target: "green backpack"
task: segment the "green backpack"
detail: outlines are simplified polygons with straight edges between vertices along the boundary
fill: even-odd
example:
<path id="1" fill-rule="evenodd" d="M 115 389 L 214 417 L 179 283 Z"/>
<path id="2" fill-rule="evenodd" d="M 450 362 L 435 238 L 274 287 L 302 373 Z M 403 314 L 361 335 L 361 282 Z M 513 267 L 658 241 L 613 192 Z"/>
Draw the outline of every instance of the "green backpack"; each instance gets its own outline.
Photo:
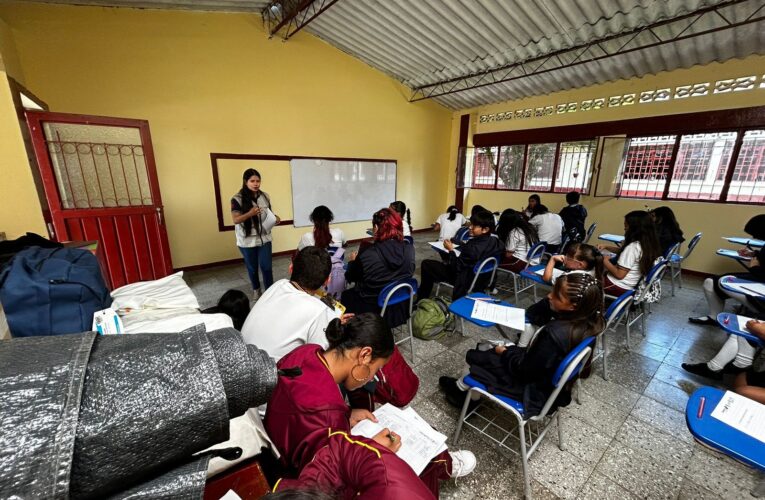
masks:
<path id="1" fill-rule="evenodd" d="M 424 299 L 419 302 L 413 314 L 412 323 L 414 336 L 420 339 L 427 340 L 433 340 L 441 338 L 449 331 L 453 331 L 455 326 L 455 318 L 449 310 L 450 300 L 438 296 L 433 299 Z"/>

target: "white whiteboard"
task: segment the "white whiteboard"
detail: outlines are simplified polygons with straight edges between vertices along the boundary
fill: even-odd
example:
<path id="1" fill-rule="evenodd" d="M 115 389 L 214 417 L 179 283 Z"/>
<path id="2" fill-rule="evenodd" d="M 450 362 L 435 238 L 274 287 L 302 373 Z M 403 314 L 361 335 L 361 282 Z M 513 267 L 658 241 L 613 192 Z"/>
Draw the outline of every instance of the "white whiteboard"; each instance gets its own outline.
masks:
<path id="1" fill-rule="evenodd" d="M 379 209 L 388 207 L 390 203 L 396 200 L 396 162 L 331 160 L 325 159 L 291 159 L 290 163 L 292 190 L 294 227 L 312 226 L 309 215 L 317 205 L 325 205 L 334 213 L 334 223 L 366 220 L 371 220 L 372 214 Z"/>

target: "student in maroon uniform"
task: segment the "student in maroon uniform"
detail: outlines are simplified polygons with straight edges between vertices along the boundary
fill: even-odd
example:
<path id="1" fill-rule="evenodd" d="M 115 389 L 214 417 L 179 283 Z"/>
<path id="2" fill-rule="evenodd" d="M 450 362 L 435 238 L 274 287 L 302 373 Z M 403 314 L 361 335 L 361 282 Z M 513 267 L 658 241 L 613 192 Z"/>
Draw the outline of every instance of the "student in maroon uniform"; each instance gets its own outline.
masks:
<path id="1" fill-rule="evenodd" d="M 333 320 L 326 329 L 329 346 L 326 350 L 316 344 L 307 344 L 296 349 L 281 359 L 278 365 L 279 369 L 301 368 L 302 374 L 293 378 L 281 377 L 268 405 L 264 425 L 281 456 L 282 463 L 293 476 L 310 462 L 320 449 L 326 445 L 331 432 L 339 431 L 347 433 L 361 420 L 376 418 L 366 409 L 350 410 L 339 386 L 350 392 L 366 385 L 387 362 L 393 353 L 394 340 L 391 332 L 379 314 L 365 313 L 354 317 L 344 325 L 338 320 Z M 475 468 L 475 458 L 469 451 L 443 452 L 436 457 L 420 476 L 430 490 L 437 494 L 439 481 L 468 474 Z M 390 439 L 382 445 L 391 447 Z"/>

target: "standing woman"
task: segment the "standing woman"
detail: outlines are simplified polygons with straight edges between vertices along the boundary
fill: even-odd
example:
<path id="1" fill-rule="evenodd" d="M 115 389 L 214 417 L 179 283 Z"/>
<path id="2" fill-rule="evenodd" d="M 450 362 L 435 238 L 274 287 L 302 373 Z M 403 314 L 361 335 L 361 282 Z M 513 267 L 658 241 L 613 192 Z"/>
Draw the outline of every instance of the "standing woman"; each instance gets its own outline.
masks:
<path id="1" fill-rule="evenodd" d="M 280 222 L 280 218 L 271 211 L 270 197 L 266 193 L 260 190 L 261 176 L 257 170 L 251 168 L 244 171 L 242 187 L 239 192 L 232 197 L 231 202 L 232 219 L 235 225 L 235 230 L 237 245 L 244 258 L 245 263 L 254 292 L 254 299 L 260 298 L 261 292 L 258 271 L 259 266 L 263 277 L 265 290 L 273 284 L 272 258 L 272 241 L 271 228 Z"/>

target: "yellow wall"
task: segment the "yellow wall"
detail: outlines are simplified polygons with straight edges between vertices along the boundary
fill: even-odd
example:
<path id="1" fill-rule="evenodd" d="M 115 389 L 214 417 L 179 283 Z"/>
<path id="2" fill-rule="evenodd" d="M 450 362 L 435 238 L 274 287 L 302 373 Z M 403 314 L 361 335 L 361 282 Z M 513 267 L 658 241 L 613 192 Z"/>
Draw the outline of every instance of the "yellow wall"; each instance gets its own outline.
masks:
<path id="1" fill-rule="evenodd" d="M 0 212 L 0 232 L 5 232 L 7 238 L 12 239 L 22 235 L 28 231 L 35 232 L 42 235 L 47 235 L 42 214 L 22 137 L 7 78 L 8 75 L 20 82 L 24 81 L 23 75 L 10 29 L 0 18 L 0 174 L 3 178 L 0 182 L 0 198 L 2 205 Z"/>
<path id="2" fill-rule="evenodd" d="M 28 89 L 47 102 L 53 111 L 148 119 L 150 124 L 174 265 L 180 267 L 238 258 L 233 232 L 218 232 L 209 152 L 346 157 L 389 158 L 398 160 L 397 196 L 411 206 L 414 228 L 426 227 L 442 212 L 447 179 L 443 174 L 449 158 L 450 112 L 434 102 L 408 104 L 405 89 L 388 77 L 306 33 L 285 42 L 267 39 L 259 15 L 80 7 L 37 4 L 5 4 L 0 7 L 0 17 L 11 27 Z M 277 227 L 274 234 L 275 252 L 294 248 L 305 228 Z M 340 225 L 349 238 L 363 237 L 368 221 Z M 283 191 L 284 186 L 268 185 L 275 180 L 264 177 L 262 189 L 267 192 Z"/>
<path id="3" fill-rule="evenodd" d="M 480 115 L 503 112 L 518 109 L 543 107 L 564 102 L 580 102 L 584 100 L 668 87 L 742 76 L 765 74 L 765 56 L 752 56 L 745 59 L 712 64 L 556 93 L 486 106 L 454 113 L 452 119 L 453 128 L 450 161 L 456 165 L 456 154 L 460 114 L 471 113 L 471 134 L 547 127 L 682 113 L 765 105 L 765 89 L 759 88 L 749 91 L 735 92 L 654 103 L 554 115 L 543 117 L 484 123 L 479 122 Z M 719 238 L 728 235 L 743 235 L 743 226 L 751 216 L 765 212 L 762 206 L 669 201 L 583 196 L 582 201 L 589 211 L 588 223 L 598 222 L 597 233 L 623 233 L 623 215 L 632 210 L 667 205 L 674 211 L 688 239 L 697 232 L 704 232 L 704 237 L 684 268 L 714 274 L 742 270 L 733 260 L 715 256 L 715 250 L 722 247 L 735 248 Z M 476 203 L 494 210 L 509 208 L 518 209 L 526 204 L 529 193 L 480 190 L 466 190 L 465 206 L 467 210 Z M 542 202 L 556 212 L 565 205 L 565 195 L 542 193 Z M 455 175 L 452 170 L 445 201 L 452 203 L 454 198 Z"/>

